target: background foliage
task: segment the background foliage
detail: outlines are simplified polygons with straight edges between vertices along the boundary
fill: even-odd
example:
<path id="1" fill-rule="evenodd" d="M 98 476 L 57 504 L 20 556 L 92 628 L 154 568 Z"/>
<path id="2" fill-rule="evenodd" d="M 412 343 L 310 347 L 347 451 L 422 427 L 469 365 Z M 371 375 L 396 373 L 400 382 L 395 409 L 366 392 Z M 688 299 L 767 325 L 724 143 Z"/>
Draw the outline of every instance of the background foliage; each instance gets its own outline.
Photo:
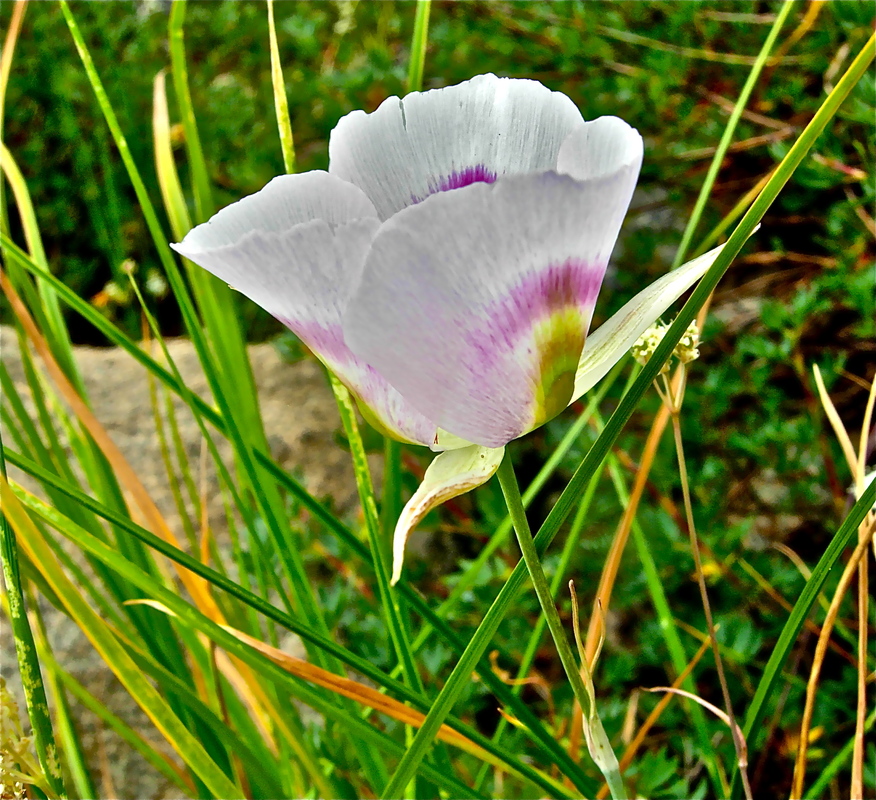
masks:
<path id="1" fill-rule="evenodd" d="M 847 508 L 850 479 L 816 398 L 810 367 L 818 363 L 850 432 L 861 422 L 876 352 L 873 260 L 876 82 L 869 72 L 765 219 L 759 235 L 719 287 L 689 387 L 682 421 L 699 529 L 714 556 L 708 559 L 712 597 L 739 710 L 752 695 L 746 676 L 764 665 L 787 614 L 775 596 L 793 602 L 805 582 L 795 564 L 773 546 L 784 545 L 811 565 L 822 553 Z M 596 316 L 604 318 L 669 266 L 716 145 L 776 8 L 770 3 L 596 2 L 435 2 L 432 7 L 424 88 L 449 85 L 483 72 L 536 79 L 569 95 L 587 118 L 614 113 L 637 127 L 646 139 L 643 175 Z M 128 180 L 55 4 L 36 3 L 28 10 L 7 95 L 4 139 L 25 173 L 53 273 L 134 336 L 140 331 L 140 311 L 123 274 L 125 261 L 135 261 L 165 335 L 180 334 L 182 323 Z M 287 84 L 299 169 L 326 169 L 328 134 L 342 115 L 403 92 L 415 9 L 406 2 L 281 2 L 276 8 L 280 52 Z M 273 105 L 265 7 L 253 2 L 191 2 L 185 28 L 192 96 L 218 205 L 252 194 L 283 169 Z M 759 81 L 694 240 L 698 242 L 777 164 L 873 28 L 873 6 L 853 0 L 835 0 L 824 7 Z M 159 198 L 152 143 L 152 80 L 167 64 L 167 6 L 160 2 L 75 3 L 73 8 L 150 193 Z M 624 562 L 610 617 L 610 634 L 597 679 L 608 733 L 618 734 L 632 690 L 666 682 L 668 657 L 639 561 L 631 551 Z M 704 626 L 686 543 L 673 450 L 667 438 L 658 453 L 639 516 L 676 618 L 701 631 Z M 433 564 L 411 560 L 406 575 L 429 597 L 442 598 L 453 588 L 455 569 L 473 559 L 505 512 L 498 486 L 491 485 L 441 511 Z M 303 553 L 319 579 L 328 625 L 375 665 L 392 664 L 391 644 L 354 584 L 314 569 L 334 540 L 314 529 L 319 546 Z M 787 791 L 812 643 L 799 651 L 796 673 L 751 766 L 761 794 Z M 638 771 L 637 790 L 646 796 L 679 796 L 690 721 L 680 704 L 672 704 Z M 595 585 L 621 508 L 607 479 L 597 491 L 571 568 L 584 603 Z M 854 671 L 831 653 L 816 715 L 825 760 L 853 734 Z M 454 626 L 463 637 L 473 630 L 519 556 L 510 544 L 491 558 L 455 613 Z M 526 484 L 574 421 L 568 413 L 517 445 L 518 475 Z M 496 644 L 516 659 L 539 609 L 529 593 L 500 629 Z M 585 435 L 536 499 L 531 518 L 537 526 L 591 442 Z M 635 464 L 659 401 L 652 397 L 617 442 L 623 463 Z M 469 720 L 488 735 L 499 721 L 494 697 L 476 682 L 464 699 Z M 560 705 L 569 701 L 550 641 L 545 638 L 535 660 Z M 252 342 L 281 334 L 280 326 L 247 302 L 239 303 Z M 435 644 L 421 654 L 428 672 L 440 679 L 454 665 L 450 650 Z M 704 661 L 695 683 L 701 696 L 720 704 L 714 673 Z M 106 343 L 93 327 L 70 314 L 70 332 L 76 342 Z M 183 186 L 189 185 L 181 125 L 173 131 Z M 278 341 L 289 358 L 307 357 L 289 333 Z M 542 717 L 549 708 L 537 691 L 527 689 L 526 698 Z M 0 4 L 0 28 L 7 28 L 12 3 Z M 553 549 L 544 562 L 549 575 L 558 558 Z M 19 221 L 12 215 L 12 238 L 21 241 Z M 365 431 L 367 446 L 379 447 L 377 434 Z M 609 410 L 621 391 L 612 388 L 604 407 Z M 794 15 L 792 30 L 804 20 L 805 4 Z M 422 454 L 409 451 L 405 463 L 416 466 Z"/>

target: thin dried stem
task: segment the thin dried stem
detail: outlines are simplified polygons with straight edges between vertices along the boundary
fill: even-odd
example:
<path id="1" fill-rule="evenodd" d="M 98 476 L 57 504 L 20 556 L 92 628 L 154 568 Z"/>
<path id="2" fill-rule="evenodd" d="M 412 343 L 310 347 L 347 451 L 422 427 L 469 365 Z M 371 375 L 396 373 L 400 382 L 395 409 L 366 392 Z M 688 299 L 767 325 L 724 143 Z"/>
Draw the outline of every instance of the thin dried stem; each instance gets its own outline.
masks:
<path id="1" fill-rule="evenodd" d="M 640 463 L 626 508 L 613 540 L 601 575 L 594 605 L 594 610 L 590 617 L 584 647 L 587 664 L 592 665 L 599 641 L 603 634 L 602 625 L 605 611 L 609 606 L 614 585 L 622 557 L 641 498 L 646 487 L 651 468 L 661 438 L 669 419 L 668 410 L 664 404 L 656 415 L 644 447 Z M 581 750 L 581 738 L 583 733 L 581 709 L 575 702 L 570 725 L 570 735 L 569 752 L 571 757 L 578 760 Z M 598 606 L 603 610 L 603 615 L 597 613 Z"/>
<path id="2" fill-rule="evenodd" d="M 819 397 L 823 407 L 842 449 L 853 476 L 857 475 L 857 457 L 850 438 L 834 405 L 828 394 L 819 369 L 817 365 L 813 365 L 813 372 Z"/>
<path id="3" fill-rule="evenodd" d="M 686 516 L 692 552 L 695 564 L 696 577 L 702 600 L 710 642 L 721 688 L 724 704 L 732 734 L 743 787 L 747 800 L 754 800 L 747 774 L 748 759 L 746 742 L 741 730 L 736 722 L 717 639 L 703 571 L 695 525 L 692 512 L 692 506 L 681 432 L 679 413 L 682 397 L 676 396 L 671 415 Z"/>
<path id="4" fill-rule="evenodd" d="M 856 724 L 853 751 L 851 783 L 851 797 L 863 797 L 864 738 L 867 707 L 866 689 L 869 606 L 869 589 L 868 562 L 865 553 L 861 557 L 858 570 L 858 633 L 857 693 Z M 857 492 L 863 491 L 865 484 L 865 467 L 866 451 L 876 395 L 876 379 L 871 386 L 861 431 L 855 480 Z M 862 543 L 866 550 L 867 528 L 866 522 L 859 529 L 859 547 Z M 871 522 L 874 515 L 870 514 Z"/>
<path id="5" fill-rule="evenodd" d="M 866 525 L 867 529 L 864 536 L 860 539 L 845 568 L 835 591 L 817 642 L 807 687 L 806 698 L 799 736 L 799 747 L 795 764 L 791 795 L 791 798 L 802 798 L 807 758 L 807 745 L 811 726 L 814 702 L 822 665 L 830 636 L 842 602 L 857 567 L 866 552 L 870 541 L 876 528 L 876 520 L 872 514 Z"/>

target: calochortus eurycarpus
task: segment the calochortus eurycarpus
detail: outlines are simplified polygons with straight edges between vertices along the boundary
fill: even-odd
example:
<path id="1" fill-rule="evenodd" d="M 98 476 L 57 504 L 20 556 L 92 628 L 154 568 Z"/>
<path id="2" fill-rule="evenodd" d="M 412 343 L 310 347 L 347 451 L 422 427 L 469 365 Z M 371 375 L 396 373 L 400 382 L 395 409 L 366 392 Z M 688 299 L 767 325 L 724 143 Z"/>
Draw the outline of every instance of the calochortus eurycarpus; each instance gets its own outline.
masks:
<path id="1" fill-rule="evenodd" d="M 399 579 L 406 536 L 431 508 L 488 480 L 500 464 L 505 444 L 551 419 L 599 381 L 640 336 L 713 263 L 717 250 L 683 266 L 650 285 L 588 337 L 594 306 L 639 174 L 644 145 L 638 132 L 616 116 L 586 122 L 569 98 L 534 81 L 482 75 L 455 86 L 386 99 L 373 114 L 356 111 L 342 118 L 330 137 L 328 170 L 276 177 L 264 189 L 218 212 L 210 221 L 193 229 L 175 249 L 245 294 L 294 331 L 355 396 L 365 418 L 386 435 L 440 452 L 399 519 L 395 534 L 393 580 Z"/>

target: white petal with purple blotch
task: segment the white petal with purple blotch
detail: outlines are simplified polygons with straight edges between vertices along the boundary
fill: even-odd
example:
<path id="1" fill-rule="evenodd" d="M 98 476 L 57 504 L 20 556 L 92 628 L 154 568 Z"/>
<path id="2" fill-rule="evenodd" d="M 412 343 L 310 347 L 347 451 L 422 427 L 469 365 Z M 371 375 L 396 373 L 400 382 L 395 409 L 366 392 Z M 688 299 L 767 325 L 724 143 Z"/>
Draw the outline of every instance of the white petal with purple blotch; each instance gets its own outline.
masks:
<path id="1" fill-rule="evenodd" d="M 590 389 L 626 354 L 638 339 L 682 294 L 702 277 L 723 249 L 722 245 L 663 276 L 638 294 L 592 333 L 587 339 L 576 374 L 573 401 Z"/>
<path id="2" fill-rule="evenodd" d="M 379 223 L 372 204 L 360 189 L 322 171 L 276 178 L 261 191 L 222 210 L 208 222 L 193 229 L 174 249 L 243 293 L 290 328 L 328 366 L 365 406 L 363 413 L 396 437 L 427 445 L 434 441 L 436 427 L 410 406 L 370 365 L 353 355 L 344 342 L 341 317 L 362 270 L 367 253 Z"/>
<path id="3" fill-rule="evenodd" d="M 396 583 L 400 577 L 403 565 L 405 545 L 410 534 L 428 512 L 445 502 L 485 483 L 498 469 L 504 454 L 504 447 L 494 449 L 475 446 L 440 453 L 428 467 L 420 486 L 405 506 L 396 525 L 393 541 L 393 565 L 392 584 Z"/>
<path id="4" fill-rule="evenodd" d="M 531 80 L 500 78 L 487 73 L 455 86 L 386 99 L 371 115 L 357 110 L 342 118 L 330 136 L 330 172 L 361 187 L 371 199 L 382 219 L 435 193 L 479 182 L 491 182 L 502 175 L 555 169 L 560 148 L 567 136 L 583 121 L 580 112 L 566 96 Z"/>
<path id="5" fill-rule="evenodd" d="M 583 182 L 553 172 L 507 176 L 492 184 L 477 184 L 457 191 L 433 195 L 420 204 L 406 208 L 382 225 L 373 243 L 359 287 L 344 316 L 345 339 L 353 351 L 381 372 L 422 414 L 453 435 L 487 447 L 500 447 L 564 409 L 571 396 L 575 373 L 603 275 L 634 188 L 636 175 L 622 167 L 618 172 Z"/>

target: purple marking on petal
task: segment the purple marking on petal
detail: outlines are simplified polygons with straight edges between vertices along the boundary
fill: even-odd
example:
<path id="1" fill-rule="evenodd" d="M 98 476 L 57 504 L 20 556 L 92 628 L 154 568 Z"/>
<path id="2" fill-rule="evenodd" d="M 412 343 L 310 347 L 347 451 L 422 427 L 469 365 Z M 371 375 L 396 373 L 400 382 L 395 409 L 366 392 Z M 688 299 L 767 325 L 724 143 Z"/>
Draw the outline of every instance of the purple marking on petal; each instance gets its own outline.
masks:
<path id="1" fill-rule="evenodd" d="M 579 308 L 588 318 L 594 307 L 605 274 L 606 264 L 590 264 L 575 257 L 558 264 L 553 264 L 538 272 L 528 275 L 506 295 L 483 310 L 485 324 L 472 332 L 471 344 L 480 355 L 479 361 L 484 369 L 495 368 L 498 354 L 513 350 L 532 330 L 537 323 L 564 309 Z"/>
<path id="2" fill-rule="evenodd" d="M 439 179 L 437 191 L 446 191 L 461 188 L 477 182 L 492 183 L 496 180 L 497 174 L 482 164 L 462 169 L 464 170 L 452 172 L 449 176 Z"/>
<path id="3" fill-rule="evenodd" d="M 412 200 L 414 204 L 421 202 L 433 194 L 465 187 L 475 183 L 494 183 L 498 174 L 481 163 L 452 173 L 430 181 L 430 190 L 428 194 L 422 197 L 412 196 Z"/>
<path id="4" fill-rule="evenodd" d="M 322 360 L 352 392 L 371 408 L 382 424 L 415 442 L 428 446 L 433 443 L 436 432 L 435 425 L 420 414 L 398 393 L 375 368 L 353 354 L 345 343 L 341 324 L 324 325 L 314 321 L 294 320 L 278 318 L 280 322 L 294 332 L 310 350 Z"/>

